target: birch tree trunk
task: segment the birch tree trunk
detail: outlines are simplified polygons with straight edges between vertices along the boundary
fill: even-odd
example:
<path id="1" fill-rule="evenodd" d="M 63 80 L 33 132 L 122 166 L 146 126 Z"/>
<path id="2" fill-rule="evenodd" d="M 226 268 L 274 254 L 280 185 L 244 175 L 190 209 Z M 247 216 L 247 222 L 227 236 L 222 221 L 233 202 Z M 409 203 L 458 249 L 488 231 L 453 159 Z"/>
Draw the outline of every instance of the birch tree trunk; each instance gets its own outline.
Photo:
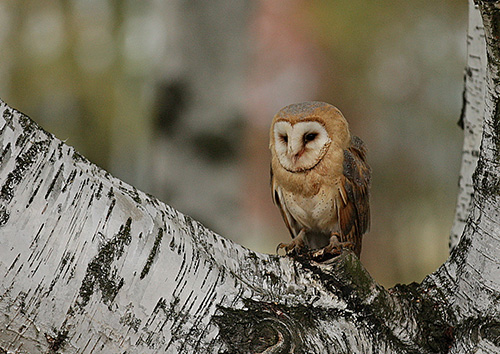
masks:
<path id="1" fill-rule="evenodd" d="M 473 0 L 469 0 L 469 17 L 467 41 L 467 64 L 464 77 L 464 87 L 462 112 L 459 123 L 464 132 L 464 140 L 462 152 L 462 160 L 459 181 L 459 189 L 455 217 L 450 236 L 450 252 L 457 245 L 464 230 L 470 210 L 474 189 L 472 179 L 477 163 L 482 133 L 482 128 L 485 105 L 486 73 L 486 46 L 481 15 Z"/>
<path id="2" fill-rule="evenodd" d="M 462 180 L 474 188 L 468 192 L 470 202 L 464 199 L 463 233 L 449 260 L 420 284 L 400 285 L 387 290 L 377 284 L 354 255 L 347 252 L 328 263 L 317 263 L 302 259 L 257 254 L 215 234 L 187 216 L 109 175 L 19 112 L 0 101 L 0 353 L 500 353 L 500 160 L 499 37 L 500 10 L 497 2 L 484 1 L 478 3 L 486 35 L 488 61 L 484 99 L 472 93 L 470 86 L 480 87 L 483 61 L 469 62 L 468 66 L 477 83 L 466 81 L 466 101 L 475 105 L 465 107 L 464 125 L 472 136 L 482 135 L 475 172 Z M 467 124 L 471 110 L 476 111 L 483 123 Z M 471 18 L 478 11 L 471 5 Z"/>

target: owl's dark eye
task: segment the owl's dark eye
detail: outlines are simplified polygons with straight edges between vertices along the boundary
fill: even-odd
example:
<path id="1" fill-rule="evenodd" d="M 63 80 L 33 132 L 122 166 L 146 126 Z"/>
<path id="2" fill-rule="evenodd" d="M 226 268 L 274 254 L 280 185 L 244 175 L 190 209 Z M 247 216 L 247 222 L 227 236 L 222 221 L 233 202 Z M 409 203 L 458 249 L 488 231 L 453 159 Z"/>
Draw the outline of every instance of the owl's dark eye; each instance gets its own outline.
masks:
<path id="1" fill-rule="evenodd" d="M 287 143 L 288 141 L 288 136 L 286 135 L 280 135 L 280 139 L 284 142 Z"/>
<path id="2" fill-rule="evenodd" d="M 308 133 L 304 135 L 303 139 L 305 143 L 307 143 L 314 140 L 316 138 L 318 134 L 316 133 Z"/>

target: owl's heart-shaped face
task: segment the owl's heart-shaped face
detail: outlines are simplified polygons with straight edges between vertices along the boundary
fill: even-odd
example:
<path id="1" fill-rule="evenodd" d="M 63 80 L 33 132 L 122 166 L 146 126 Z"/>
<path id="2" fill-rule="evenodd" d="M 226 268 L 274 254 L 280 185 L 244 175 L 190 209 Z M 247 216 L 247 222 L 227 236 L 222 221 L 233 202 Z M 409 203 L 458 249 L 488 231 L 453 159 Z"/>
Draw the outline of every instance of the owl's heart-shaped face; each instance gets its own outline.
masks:
<path id="1" fill-rule="evenodd" d="M 330 145 L 331 141 L 325 128 L 322 124 L 314 120 L 305 120 L 297 122 L 294 124 L 284 120 L 279 120 L 274 125 L 274 147 L 277 158 L 282 167 L 291 172 L 301 172 L 312 168 L 317 165 L 324 156 Z"/>

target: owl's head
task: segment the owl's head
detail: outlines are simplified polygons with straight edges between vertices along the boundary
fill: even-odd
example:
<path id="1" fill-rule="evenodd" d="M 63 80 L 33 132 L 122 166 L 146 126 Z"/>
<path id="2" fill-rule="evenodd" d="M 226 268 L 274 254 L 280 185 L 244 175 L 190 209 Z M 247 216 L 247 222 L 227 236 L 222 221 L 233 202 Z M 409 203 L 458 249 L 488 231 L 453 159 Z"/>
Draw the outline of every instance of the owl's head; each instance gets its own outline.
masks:
<path id="1" fill-rule="evenodd" d="M 281 166 L 291 172 L 299 172 L 311 169 L 319 163 L 332 146 L 338 149 L 345 149 L 349 144 L 350 136 L 347 122 L 339 110 L 330 104 L 312 101 L 289 105 L 280 110 L 275 116 L 271 125 L 270 138 L 270 147 L 272 154 L 276 156 Z"/>

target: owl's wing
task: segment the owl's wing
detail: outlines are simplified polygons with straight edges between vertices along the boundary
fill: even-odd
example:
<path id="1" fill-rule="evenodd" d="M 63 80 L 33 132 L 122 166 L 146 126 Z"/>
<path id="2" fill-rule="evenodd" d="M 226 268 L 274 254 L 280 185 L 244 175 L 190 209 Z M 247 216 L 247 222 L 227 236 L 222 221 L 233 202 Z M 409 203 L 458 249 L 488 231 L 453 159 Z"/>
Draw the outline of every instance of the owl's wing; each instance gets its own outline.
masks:
<path id="1" fill-rule="evenodd" d="M 284 201 L 281 188 L 277 184 L 273 174 L 272 167 L 270 172 L 271 178 L 271 185 L 273 202 L 275 203 L 280 211 L 282 217 L 284 221 L 286 226 L 290 233 L 292 238 L 296 237 L 300 231 L 300 227 L 296 220 L 292 216 L 289 212 Z"/>
<path id="2" fill-rule="evenodd" d="M 341 199 L 338 204 L 338 217 L 342 241 L 348 241 L 353 243 L 355 247 L 354 251 L 359 258 L 361 250 L 361 242 L 363 234 L 369 230 L 370 219 L 369 192 L 371 180 L 371 170 L 366 161 L 366 148 L 363 142 L 360 138 L 353 136 L 351 142 L 351 146 L 344 151 L 343 172 L 341 179 L 340 195 Z"/>

